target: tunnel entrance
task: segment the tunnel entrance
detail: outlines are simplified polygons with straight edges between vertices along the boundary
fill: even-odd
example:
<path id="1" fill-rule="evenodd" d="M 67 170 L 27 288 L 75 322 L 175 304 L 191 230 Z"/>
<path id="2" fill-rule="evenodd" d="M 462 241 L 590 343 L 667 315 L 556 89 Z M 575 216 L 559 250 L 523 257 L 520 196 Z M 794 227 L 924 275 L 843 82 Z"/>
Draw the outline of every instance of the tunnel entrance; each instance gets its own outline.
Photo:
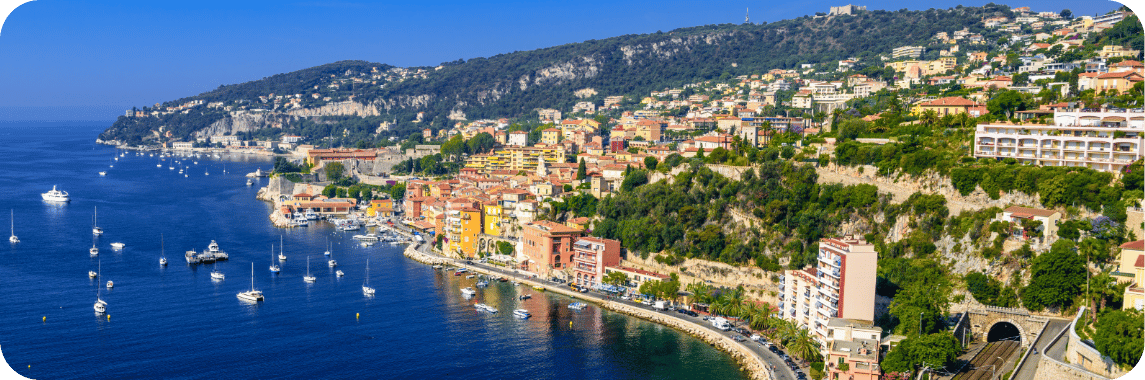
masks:
<path id="1" fill-rule="evenodd" d="M 1009 322 L 998 322 L 991 327 L 988 333 L 987 340 L 989 342 L 993 342 L 1006 340 L 1021 341 L 1020 330 L 1013 324 Z"/>

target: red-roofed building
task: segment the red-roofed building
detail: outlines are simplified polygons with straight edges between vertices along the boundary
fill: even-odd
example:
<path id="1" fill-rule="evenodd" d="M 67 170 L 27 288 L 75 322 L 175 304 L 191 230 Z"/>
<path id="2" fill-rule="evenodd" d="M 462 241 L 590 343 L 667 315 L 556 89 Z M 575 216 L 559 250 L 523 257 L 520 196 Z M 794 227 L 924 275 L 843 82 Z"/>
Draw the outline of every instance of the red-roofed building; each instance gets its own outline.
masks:
<path id="1" fill-rule="evenodd" d="M 946 97 L 919 104 L 917 111 L 919 115 L 928 110 L 934 110 L 939 116 L 954 115 L 961 113 L 969 113 L 969 110 L 975 107 L 983 106 L 982 104 L 960 97 Z"/>
<path id="2" fill-rule="evenodd" d="M 616 240 L 588 237 L 580 237 L 573 245 L 574 255 L 572 263 L 575 283 L 579 285 L 592 288 L 599 287 L 604 276 L 605 267 L 618 265 L 620 261 L 620 242 Z"/>
<path id="3" fill-rule="evenodd" d="M 573 256 L 573 243 L 583 236 L 583 230 L 578 229 L 550 221 L 536 221 L 538 222 L 524 224 L 522 239 L 523 251 L 526 260 L 521 264 L 522 269 L 535 273 L 544 277 L 557 276 L 563 277 L 573 275 L 569 271 Z"/>
<path id="4" fill-rule="evenodd" d="M 1027 239 L 1035 235 L 1039 235 L 1045 237 L 1056 236 L 1057 229 L 1057 225 L 1061 218 L 1061 213 L 1057 211 L 1016 206 L 1012 206 L 1003 210 L 1001 213 L 997 214 L 996 219 L 1002 221 L 1010 223 L 1012 227 L 1011 230 L 1012 235 L 1021 239 Z M 1037 231 L 1025 231 L 1022 226 L 1022 221 L 1036 221 L 1041 223 Z"/>
<path id="5" fill-rule="evenodd" d="M 628 277 L 629 281 L 628 285 L 631 289 L 631 293 L 636 293 L 636 290 L 644 283 L 648 281 L 661 281 L 668 280 L 671 276 L 660 274 L 655 272 L 617 265 L 605 267 L 604 276 L 614 272 L 619 272 L 624 274 Z"/>

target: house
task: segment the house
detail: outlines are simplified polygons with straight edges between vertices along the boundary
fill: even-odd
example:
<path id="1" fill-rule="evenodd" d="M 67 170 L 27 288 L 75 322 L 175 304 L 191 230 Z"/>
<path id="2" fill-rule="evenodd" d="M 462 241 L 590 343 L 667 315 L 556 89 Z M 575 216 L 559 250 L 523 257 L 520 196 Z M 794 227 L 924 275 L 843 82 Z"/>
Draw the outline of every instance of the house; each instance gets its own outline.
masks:
<path id="1" fill-rule="evenodd" d="M 1126 60 L 1108 66 L 1108 71 L 1111 72 L 1135 72 L 1141 75 L 1145 76 L 1145 66 L 1142 62 L 1134 60 Z"/>
<path id="2" fill-rule="evenodd" d="M 606 267 L 619 265 L 621 248 L 620 242 L 616 240 L 591 237 L 580 237 L 573 245 L 574 254 L 573 259 L 573 271 L 575 275 L 575 284 L 591 288 L 601 287 Z"/>
<path id="3" fill-rule="evenodd" d="M 1012 206 L 1005 209 L 994 218 L 1000 221 L 1011 223 L 1011 234 L 1016 237 L 1023 240 L 1036 236 L 1041 237 L 1049 237 L 1056 236 L 1058 223 L 1061 219 L 1061 213 L 1057 211 L 1031 208 L 1016 206 Z M 1041 222 L 1033 231 L 1026 231 L 1023 224 L 1029 222 Z"/>
<path id="4" fill-rule="evenodd" d="M 1102 74 L 1096 77 L 1096 81 L 1092 82 L 1093 86 L 1092 88 L 1099 92 L 1111 90 L 1115 90 L 1120 93 L 1124 93 L 1130 90 L 1134 84 L 1141 82 L 1145 79 L 1142 75 L 1132 71 L 1123 71 L 1121 72 L 1110 72 Z"/>
<path id="5" fill-rule="evenodd" d="M 565 277 L 573 274 L 566 271 L 573 263 L 573 243 L 584 235 L 584 231 L 561 224 L 549 221 L 537 221 L 532 223 L 526 223 L 522 226 L 524 231 L 521 240 L 525 260 L 521 264 L 521 269 L 546 277 L 557 275 Z"/>
<path id="6" fill-rule="evenodd" d="M 881 373 L 879 364 L 882 328 L 876 326 L 870 321 L 839 318 L 831 318 L 827 324 L 827 338 L 822 354 L 826 364 L 827 378 L 832 379 L 865 380 L 879 380 Z"/>
<path id="7" fill-rule="evenodd" d="M 961 113 L 969 113 L 970 110 L 976 107 L 982 106 L 982 104 L 960 97 L 946 97 L 918 104 L 916 108 L 917 114 L 920 115 L 928 110 L 934 110 L 939 116 L 954 115 Z"/>

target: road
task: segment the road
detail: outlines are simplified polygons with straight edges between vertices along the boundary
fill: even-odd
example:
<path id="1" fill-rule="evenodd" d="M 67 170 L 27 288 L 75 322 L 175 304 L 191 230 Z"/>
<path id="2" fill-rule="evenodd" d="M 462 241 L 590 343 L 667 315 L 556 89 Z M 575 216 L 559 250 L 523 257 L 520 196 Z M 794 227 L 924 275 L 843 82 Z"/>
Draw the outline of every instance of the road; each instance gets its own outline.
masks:
<path id="1" fill-rule="evenodd" d="M 1045 352 L 1047 343 L 1058 335 L 1061 331 L 1068 327 L 1072 321 L 1051 319 L 1045 329 L 1034 343 L 1033 346 L 1037 349 L 1037 353 L 1031 352 L 1021 368 L 1017 369 L 1011 380 L 1033 380 L 1035 374 L 1041 357 Z M 1060 360 L 1065 347 L 1065 342 L 1069 341 L 1064 338 L 1054 347 L 1050 348 L 1050 356 Z"/>
<path id="2" fill-rule="evenodd" d="M 611 301 L 626 304 L 630 306 L 668 315 L 688 321 L 714 332 L 729 337 L 739 336 L 740 334 L 730 331 L 726 332 L 715 328 L 700 316 L 694 317 L 673 311 L 660 311 L 641 303 L 618 299 L 614 297 L 593 291 L 589 293 L 582 293 L 581 297 L 594 299 L 598 302 Z M 772 379 L 777 380 L 798 380 L 795 372 L 777 355 L 768 350 L 762 343 L 747 340 L 739 343 L 763 359 L 764 363 L 772 367 Z M 469 264 L 465 261 L 444 257 L 433 252 L 430 244 L 420 244 L 415 248 L 421 252 L 450 260 L 457 266 L 463 265 L 474 267 L 512 279 L 526 279 L 555 287 L 568 286 L 562 284 L 538 278 L 528 277 L 521 275 L 515 271 L 496 266 L 488 265 L 475 262 Z M 804 367 L 801 371 L 805 371 Z"/>

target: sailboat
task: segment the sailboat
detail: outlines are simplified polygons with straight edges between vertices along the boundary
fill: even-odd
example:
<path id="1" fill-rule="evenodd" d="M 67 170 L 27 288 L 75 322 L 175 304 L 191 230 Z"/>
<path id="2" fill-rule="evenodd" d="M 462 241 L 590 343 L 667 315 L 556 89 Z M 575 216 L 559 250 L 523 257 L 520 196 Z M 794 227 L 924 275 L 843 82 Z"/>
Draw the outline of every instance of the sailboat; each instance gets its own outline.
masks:
<path id="1" fill-rule="evenodd" d="M 212 272 L 211 271 L 211 276 L 213 280 L 223 280 L 225 279 L 225 275 L 217 270 L 217 266 L 218 264 L 216 263 Z"/>
<path id="2" fill-rule="evenodd" d="M 368 259 L 367 257 L 366 268 L 366 276 L 365 283 L 362 288 L 364 295 L 371 296 L 375 294 L 375 289 L 369 286 L 369 272 Z"/>
<path id="3" fill-rule="evenodd" d="M 165 252 L 164 248 L 163 237 L 161 233 L 161 257 L 159 261 L 160 265 L 162 266 L 166 266 L 168 262 L 166 258 L 165 257 Z"/>
<path id="4" fill-rule="evenodd" d="M 279 273 L 281 269 L 279 265 L 275 264 L 274 260 L 273 247 L 273 243 L 271 246 L 272 259 L 272 263 L 269 268 L 270 271 L 274 273 Z"/>
<path id="5" fill-rule="evenodd" d="M 304 281 L 309 282 L 315 282 L 316 278 L 310 274 L 309 267 L 309 263 L 310 261 L 308 256 L 307 269 L 307 274 L 304 278 Z"/>
<path id="6" fill-rule="evenodd" d="M 97 299 L 93 306 L 94 309 L 97 314 L 101 314 L 105 313 L 106 309 L 107 303 L 101 299 L 100 300 L 99 294 L 99 290 L 97 287 Z"/>
<path id="7" fill-rule="evenodd" d="M 279 260 L 282 261 L 286 261 L 287 259 L 283 252 L 283 241 L 281 235 L 280 237 L 280 253 L 278 257 Z"/>
<path id="8" fill-rule="evenodd" d="M 14 234 L 14 210 L 12 210 L 11 213 L 11 235 L 9 239 L 10 243 L 11 243 L 15 244 L 20 242 L 19 238 Z"/>
<path id="9" fill-rule="evenodd" d="M 98 212 L 97 207 L 95 207 L 95 211 L 93 217 L 93 226 L 92 231 L 94 235 L 101 235 L 104 233 L 103 232 L 102 228 L 98 227 Z"/>
<path id="10" fill-rule="evenodd" d="M 89 271 L 89 278 L 96 278 L 99 276 L 99 272 L 93 271 Z M 101 269 L 101 262 L 99 263 L 97 263 L 97 269 Z"/>
<path id="11" fill-rule="evenodd" d="M 327 261 L 330 268 L 331 267 L 332 268 L 337 266 L 338 265 L 336 261 L 330 255 L 331 259 Z M 329 251 L 327 251 L 327 255 L 329 255 Z"/>
<path id="12" fill-rule="evenodd" d="M 262 301 L 264 298 L 262 292 L 254 288 L 254 263 L 252 262 L 251 290 L 246 292 L 241 292 L 237 294 L 237 297 L 242 300 L 254 302 Z"/>
<path id="13" fill-rule="evenodd" d="M 331 255 L 330 244 L 328 237 L 327 238 L 328 248 L 324 253 L 325 256 L 329 256 Z"/>
<path id="14" fill-rule="evenodd" d="M 96 256 L 99 254 L 99 250 L 96 246 L 95 242 L 95 238 L 93 235 L 93 245 L 89 250 L 90 255 L 92 256 Z"/>

